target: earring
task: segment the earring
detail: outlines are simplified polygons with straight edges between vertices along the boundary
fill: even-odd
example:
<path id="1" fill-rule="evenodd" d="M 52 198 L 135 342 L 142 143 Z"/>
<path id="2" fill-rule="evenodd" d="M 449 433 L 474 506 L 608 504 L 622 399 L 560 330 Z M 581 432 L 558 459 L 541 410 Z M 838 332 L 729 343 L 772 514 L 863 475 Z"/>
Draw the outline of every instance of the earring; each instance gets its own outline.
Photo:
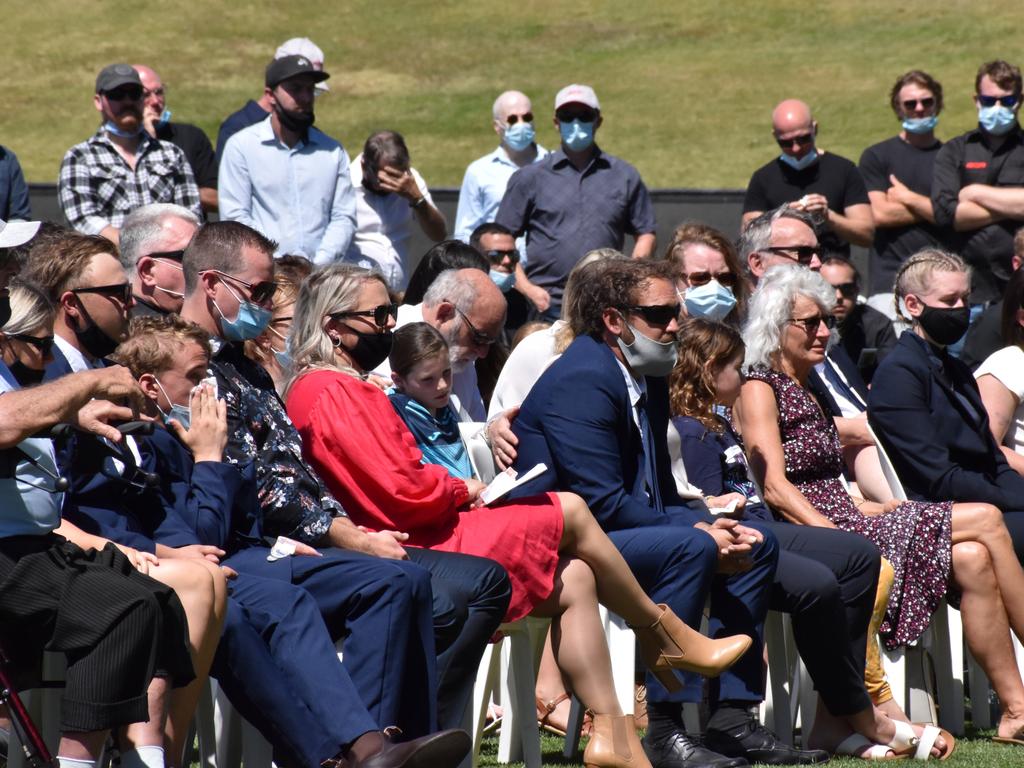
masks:
<path id="1" fill-rule="evenodd" d="M 330 336 L 332 346 L 337 349 L 341 347 L 340 337 Z"/>

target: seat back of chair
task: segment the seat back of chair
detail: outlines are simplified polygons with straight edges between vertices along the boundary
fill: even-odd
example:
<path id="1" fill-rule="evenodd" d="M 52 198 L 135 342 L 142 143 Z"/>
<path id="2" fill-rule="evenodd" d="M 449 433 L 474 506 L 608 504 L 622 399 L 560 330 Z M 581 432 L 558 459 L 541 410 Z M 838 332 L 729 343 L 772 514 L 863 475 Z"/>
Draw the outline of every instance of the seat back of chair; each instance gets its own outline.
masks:
<path id="1" fill-rule="evenodd" d="M 482 482 L 489 483 L 493 480 L 498 471 L 491 449 L 484 439 L 485 424 L 477 422 L 460 422 L 459 426 L 462 439 L 466 446 L 475 477 Z"/>
<path id="2" fill-rule="evenodd" d="M 901 482 L 883 446 L 868 422 L 867 429 L 869 434 L 874 442 L 878 455 L 880 466 L 883 474 L 889 486 L 890 492 L 893 498 L 900 501 L 906 501 L 908 498 Z"/>

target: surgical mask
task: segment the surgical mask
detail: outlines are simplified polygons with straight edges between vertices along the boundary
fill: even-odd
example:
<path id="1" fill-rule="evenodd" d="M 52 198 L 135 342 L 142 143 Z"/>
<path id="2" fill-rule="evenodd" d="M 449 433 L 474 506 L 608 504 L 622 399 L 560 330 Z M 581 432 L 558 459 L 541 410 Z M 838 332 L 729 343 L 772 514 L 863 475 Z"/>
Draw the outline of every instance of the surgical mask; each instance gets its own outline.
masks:
<path id="1" fill-rule="evenodd" d="M 230 341 L 243 341 L 252 339 L 260 335 L 267 326 L 272 318 L 272 312 L 250 301 L 241 299 L 227 284 L 223 283 L 225 287 L 239 303 L 238 315 L 232 320 L 228 320 L 214 299 L 214 305 L 220 315 L 221 321 L 221 329 L 223 337 Z"/>
<path id="2" fill-rule="evenodd" d="M 38 384 L 42 381 L 46 373 L 45 369 L 35 369 L 27 366 L 16 358 L 8 367 L 11 373 L 22 388 Z"/>
<path id="3" fill-rule="evenodd" d="M 987 132 L 994 135 L 1004 135 L 1012 129 L 1016 122 L 1016 113 L 1011 109 L 998 104 L 991 107 L 981 107 L 978 111 L 980 126 Z"/>
<path id="4" fill-rule="evenodd" d="M 916 118 L 905 118 L 902 122 L 902 128 L 907 132 L 913 134 L 925 134 L 934 130 L 938 121 L 937 115 L 933 115 L 928 117 Z"/>
<path id="5" fill-rule="evenodd" d="M 164 288 L 158 285 L 154 285 L 155 289 L 161 291 L 177 299 L 184 299 L 184 292 L 179 292 L 173 291 L 169 289 Z"/>
<path id="6" fill-rule="evenodd" d="M 794 169 L 798 171 L 806 169 L 818 160 L 818 154 L 816 149 L 811 149 L 808 153 L 801 157 L 797 158 L 785 153 L 780 155 L 780 160 Z"/>
<path id="7" fill-rule="evenodd" d="M 503 293 L 507 293 L 515 284 L 515 273 L 507 273 L 492 269 L 489 272 L 490 278 Z"/>
<path id="8" fill-rule="evenodd" d="M 286 110 L 276 103 L 274 108 L 281 124 L 287 129 L 295 133 L 304 134 L 313 124 L 315 120 L 315 116 L 314 111 L 306 112 Z"/>
<path id="9" fill-rule="evenodd" d="M 677 357 L 678 344 L 674 337 L 670 342 L 657 342 L 644 335 L 627 322 L 626 324 L 634 334 L 634 341 L 628 345 L 621 337 L 617 337 L 617 343 L 632 371 L 638 375 L 649 376 L 667 376 L 675 365 Z"/>
<path id="10" fill-rule="evenodd" d="M 967 306 L 957 308 L 935 307 L 924 305 L 922 313 L 917 319 L 922 328 L 930 339 L 939 345 L 946 346 L 956 343 L 966 334 L 970 324 L 970 310 Z"/>
<path id="11" fill-rule="evenodd" d="M 515 124 L 507 127 L 504 132 L 504 142 L 514 151 L 522 151 L 529 147 L 533 142 L 535 138 L 535 129 L 532 123 L 521 120 Z"/>
<path id="12" fill-rule="evenodd" d="M 362 371 L 372 371 L 386 359 L 390 353 L 393 340 L 393 334 L 390 330 L 379 333 L 373 332 L 362 332 L 349 329 L 352 333 L 356 335 L 358 340 L 354 347 L 345 349 Z M 340 338 L 336 343 L 340 347 Z"/>
<path id="13" fill-rule="evenodd" d="M 291 368 L 292 362 L 289 352 L 285 349 L 280 351 L 276 350 L 273 350 L 273 354 L 277 363 L 281 369 L 288 370 Z"/>
<path id="14" fill-rule="evenodd" d="M 154 377 L 157 384 L 165 398 L 171 405 L 170 412 L 165 412 L 157 403 L 156 406 L 162 415 L 165 425 L 172 419 L 178 421 L 186 430 L 190 429 L 191 423 L 191 411 L 190 406 L 186 406 L 174 403 L 167 394 L 160 381 Z"/>
<path id="15" fill-rule="evenodd" d="M 596 122 L 585 123 L 579 120 L 568 122 L 559 121 L 559 128 L 562 141 L 567 148 L 573 151 L 582 151 L 588 149 L 594 142 L 594 127 Z"/>
<path id="16" fill-rule="evenodd" d="M 737 301 L 731 290 L 722 285 L 717 280 L 713 279 L 706 283 L 699 286 L 687 288 L 685 293 L 684 302 L 688 315 L 703 318 L 716 322 L 723 320 L 732 310 L 736 305 Z"/>
<path id="17" fill-rule="evenodd" d="M 127 131 L 120 129 L 113 121 L 109 120 L 104 124 L 105 131 L 115 136 L 122 138 L 133 138 L 139 136 L 143 130 L 141 126 L 135 131 Z"/>

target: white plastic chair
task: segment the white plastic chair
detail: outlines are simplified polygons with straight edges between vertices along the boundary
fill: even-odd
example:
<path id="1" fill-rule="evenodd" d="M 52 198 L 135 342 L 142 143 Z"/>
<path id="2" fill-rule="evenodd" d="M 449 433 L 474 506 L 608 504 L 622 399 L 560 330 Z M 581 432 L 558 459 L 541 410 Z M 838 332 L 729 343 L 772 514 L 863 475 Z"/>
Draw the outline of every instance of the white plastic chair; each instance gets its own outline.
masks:
<path id="1" fill-rule="evenodd" d="M 474 475 L 478 479 L 482 482 L 487 483 L 491 482 L 497 474 L 498 470 L 491 448 L 484 439 L 486 424 L 478 422 L 460 422 L 459 426 L 461 436 L 467 448 Z"/>
<path id="2" fill-rule="evenodd" d="M 19 696 L 51 753 L 56 757 L 58 744 L 60 739 L 61 700 L 63 691 L 61 687 L 66 669 L 65 657 L 58 653 L 44 652 L 42 662 L 42 687 L 19 692 Z M 12 768 L 26 768 L 27 763 L 14 729 L 10 728 L 7 767 Z"/>

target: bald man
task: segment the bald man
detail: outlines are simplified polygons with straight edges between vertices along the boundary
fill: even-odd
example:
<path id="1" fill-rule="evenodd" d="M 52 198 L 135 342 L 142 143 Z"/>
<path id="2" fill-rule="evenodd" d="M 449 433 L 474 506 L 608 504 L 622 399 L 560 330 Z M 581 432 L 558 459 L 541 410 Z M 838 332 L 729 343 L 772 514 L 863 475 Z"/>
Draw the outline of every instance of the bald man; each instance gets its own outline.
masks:
<path id="1" fill-rule="evenodd" d="M 818 126 L 807 103 L 790 98 L 777 105 L 772 115 L 772 135 L 782 151 L 780 156 L 758 169 L 752 176 L 745 196 L 742 222 L 743 226 L 764 212 L 786 204 L 810 214 L 820 226 L 820 243 L 827 254 L 850 255 L 850 244 L 870 246 L 874 235 L 874 224 L 867 190 L 854 162 L 816 147 Z"/>
<path id="2" fill-rule="evenodd" d="M 457 210 L 454 237 L 469 244 L 471 233 L 481 224 L 493 222 L 511 176 L 517 169 L 536 162 L 548 154 L 547 150 L 535 142 L 534 118 L 530 99 L 523 92 L 508 90 L 499 95 L 492 106 L 492 126 L 500 141 L 499 146 L 492 152 L 472 162 L 466 170 L 460 191 Z M 516 289 L 525 296 L 541 311 L 546 310 L 551 302 L 548 293 L 528 280 L 521 263 L 516 266 Z M 516 243 L 521 257 L 525 256 L 525 240 L 521 237 Z"/>
<path id="3" fill-rule="evenodd" d="M 143 86 L 144 105 L 143 126 L 150 137 L 175 144 L 183 151 L 190 166 L 199 189 L 201 205 L 205 212 L 217 211 L 217 162 L 211 142 L 204 132 L 195 125 L 170 121 L 172 112 L 166 109 L 166 89 L 160 76 L 152 68 L 136 63 L 133 67 L 138 73 Z"/>

